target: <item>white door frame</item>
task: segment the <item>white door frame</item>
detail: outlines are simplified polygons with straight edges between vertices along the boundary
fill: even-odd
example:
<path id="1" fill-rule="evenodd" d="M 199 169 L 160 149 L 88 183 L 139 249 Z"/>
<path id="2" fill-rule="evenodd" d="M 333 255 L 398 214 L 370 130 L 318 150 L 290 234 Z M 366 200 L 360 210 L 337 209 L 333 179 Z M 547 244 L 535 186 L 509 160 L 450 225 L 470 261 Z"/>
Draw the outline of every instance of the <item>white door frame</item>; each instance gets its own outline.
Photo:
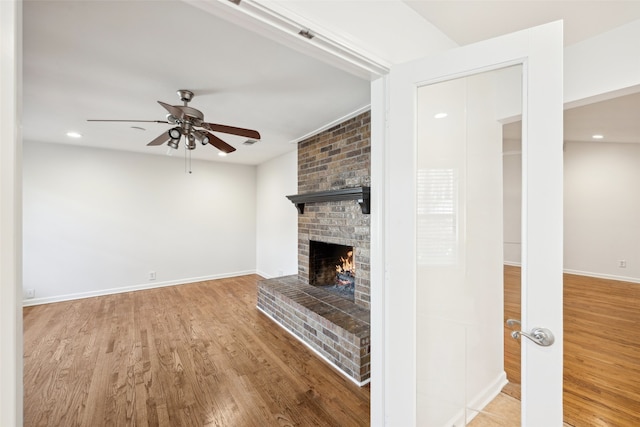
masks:
<path id="1" fill-rule="evenodd" d="M 448 51 L 436 56 L 392 67 L 389 84 L 391 85 L 389 107 L 390 133 L 387 142 L 385 181 L 386 185 L 384 251 L 386 262 L 384 305 L 384 343 L 382 364 L 384 383 L 384 421 L 390 425 L 416 426 L 416 324 L 415 302 L 416 288 L 415 237 L 415 95 L 417 87 L 522 62 L 524 71 L 523 88 L 523 164 L 522 265 L 523 271 L 522 326 L 527 332 L 535 326 L 549 328 L 556 336 L 556 344 L 550 347 L 540 347 L 526 340 L 522 345 L 523 425 L 538 426 L 562 425 L 562 132 L 563 76 L 562 22 L 556 22 Z"/>
<path id="2" fill-rule="evenodd" d="M 22 394 L 23 363 L 22 338 L 22 291 L 21 184 L 21 154 L 20 115 L 21 89 L 22 3 L 18 1 L 0 1 L 0 50 L 2 54 L 0 61 L 0 426 L 21 426 L 23 417 Z"/>

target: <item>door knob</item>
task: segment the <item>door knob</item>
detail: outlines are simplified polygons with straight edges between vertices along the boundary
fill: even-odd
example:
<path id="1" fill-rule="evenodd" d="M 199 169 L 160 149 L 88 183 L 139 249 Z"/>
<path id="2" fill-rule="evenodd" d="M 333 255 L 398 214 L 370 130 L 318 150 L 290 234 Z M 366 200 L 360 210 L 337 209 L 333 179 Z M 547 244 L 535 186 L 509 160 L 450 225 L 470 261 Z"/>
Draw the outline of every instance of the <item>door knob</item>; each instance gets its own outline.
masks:
<path id="1" fill-rule="evenodd" d="M 550 346 L 554 343 L 555 339 L 554 335 L 549 329 L 536 327 L 532 329 L 530 333 L 525 332 L 521 331 L 514 331 L 510 334 L 515 340 L 523 336 L 527 338 L 533 342 L 541 346 Z"/>
<path id="2" fill-rule="evenodd" d="M 530 333 L 528 333 L 521 331 L 515 331 L 511 332 L 511 336 L 516 340 L 520 338 L 520 336 L 524 336 L 533 342 L 541 346 L 549 346 L 553 344 L 555 340 L 553 333 L 549 330 L 545 328 L 533 328 Z M 515 325 L 521 325 L 520 321 L 516 319 L 506 319 L 506 325 L 511 328 Z"/>

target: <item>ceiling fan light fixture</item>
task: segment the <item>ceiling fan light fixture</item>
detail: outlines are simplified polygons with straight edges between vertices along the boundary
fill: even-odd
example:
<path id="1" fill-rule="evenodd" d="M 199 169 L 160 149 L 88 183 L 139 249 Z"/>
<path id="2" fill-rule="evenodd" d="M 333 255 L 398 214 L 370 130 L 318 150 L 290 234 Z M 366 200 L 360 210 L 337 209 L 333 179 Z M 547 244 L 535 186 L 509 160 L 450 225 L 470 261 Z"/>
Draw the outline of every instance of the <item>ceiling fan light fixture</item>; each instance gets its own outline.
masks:
<path id="1" fill-rule="evenodd" d="M 195 137 L 195 141 L 204 145 L 208 144 L 210 141 L 209 136 L 202 132 L 196 130 L 196 131 L 192 132 Z"/>
<path id="2" fill-rule="evenodd" d="M 178 148 L 179 143 L 181 135 L 181 131 L 179 127 L 177 127 L 169 129 L 168 134 L 170 138 L 170 141 L 168 141 L 167 145 L 172 148 L 177 150 Z"/>
<path id="3" fill-rule="evenodd" d="M 179 140 L 181 135 L 181 131 L 179 127 L 176 127 L 169 129 L 168 134 L 171 139 L 174 140 L 174 139 Z"/>

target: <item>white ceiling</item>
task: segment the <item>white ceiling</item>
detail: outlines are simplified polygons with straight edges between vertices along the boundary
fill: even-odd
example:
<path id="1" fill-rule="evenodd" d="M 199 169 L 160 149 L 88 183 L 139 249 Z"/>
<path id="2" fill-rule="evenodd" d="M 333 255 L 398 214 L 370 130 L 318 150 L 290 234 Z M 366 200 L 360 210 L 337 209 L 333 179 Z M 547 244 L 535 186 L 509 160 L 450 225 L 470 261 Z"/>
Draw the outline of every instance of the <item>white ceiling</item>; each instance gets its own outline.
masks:
<path id="1" fill-rule="evenodd" d="M 24 49 L 23 136 L 28 140 L 166 154 L 167 146 L 149 147 L 145 145 L 168 129 L 170 125 L 153 123 L 88 123 L 86 119 L 125 119 L 164 120 L 167 113 L 156 101 L 161 101 L 174 105 L 182 105 L 175 91 L 188 88 L 196 94 L 189 106 L 203 111 L 205 121 L 258 130 L 263 139 L 252 146 L 243 146 L 244 138 L 217 133 L 238 150 L 221 160 L 215 148 L 198 146 L 192 153 L 195 158 L 255 165 L 296 148 L 289 142 L 369 104 L 369 81 L 353 76 L 209 14 L 189 4 L 179 1 L 24 1 Z M 66 131 L 78 131 L 83 137 L 77 140 L 67 138 Z M 135 130 L 132 126 L 145 127 L 145 131 Z"/>
<path id="2" fill-rule="evenodd" d="M 164 120 L 166 112 L 156 101 L 179 105 L 176 89 L 191 89 L 196 95 L 190 106 L 203 111 L 205 121 L 259 130 L 263 139 L 251 147 L 243 145 L 245 138 L 217 134 L 239 150 L 224 158 L 217 157 L 215 148 L 198 146 L 192 153 L 194 158 L 254 165 L 295 149 L 291 142 L 369 104 L 369 82 L 224 20 L 182 1 L 38 1 L 26 0 L 24 4 L 23 107 L 23 135 L 26 140 L 72 144 L 149 153 L 165 154 L 166 146 L 146 147 L 147 143 L 168 129 L 168 125 L 152 123 L 95 123 L 86 119 L 125 119 Z M 458 43 L 464 44 L 561 18 L 565 18 L 565 42 L 569 44 L 640 18 L 640 1 L 446 1 L 405 1 L 408 5 Z M 581 107 L 566 113 L 565 133 L 568 140 L 587 140 L 593 131 L 613 135 L 621 142 L 638 142 L 638 120 L 630 112 L 637 111 L 640 98 L 636 95 L 621 101 L 624 105 L 609 100 L 606 104 Z M 73 140 L 64 135 L 72 129 L 84 135 L 81 139 Z M 602 122 L 602 130 L 592 130 L 588 127 Z M 137 130 L 131 126 L 143 126 L 146 130 Z M 368 0 L 359 0 L 365 7 Z"/>
<path id="3" fill-rule="evenodd" d="M 602 33 L 640 18 L 640 1 L 636 0 L 586 0 L 509 0 L 493 1 L 471 0 L 449 0 L 427 1 L 404 0 L 404 2 L 446 34 L 459 45 L 464 45 L 520 30 L 563 19 L 564 27 L 565 45 L 570 45 Z"/>
<path id="4" fill-rule="evenodd" d="M 443 32 L 459 45 L 465 45 L 519 30 L 563 19 L 564 23 L 564 42 L 565 46 L 582 41 L 636 20 L 640 19 L 640 0 L 622 1 L 613 0 L 583 1 L 579 0 L 559 1 L 539 0 L 465 1 L 455 0 L 421 1 L 404 0 L 404 2 Z M 640 143 L 640 93 L 638 93 L 565 110 L 564 117 L 564 139 L 568 141 L 593 141 L 592 135 L 599 134 L 604 136 L 603 141 L 625 143 Z M 509 139 L 520 135 L 520 125 L 515 123 L 506 127 L 505 134 Z"/>

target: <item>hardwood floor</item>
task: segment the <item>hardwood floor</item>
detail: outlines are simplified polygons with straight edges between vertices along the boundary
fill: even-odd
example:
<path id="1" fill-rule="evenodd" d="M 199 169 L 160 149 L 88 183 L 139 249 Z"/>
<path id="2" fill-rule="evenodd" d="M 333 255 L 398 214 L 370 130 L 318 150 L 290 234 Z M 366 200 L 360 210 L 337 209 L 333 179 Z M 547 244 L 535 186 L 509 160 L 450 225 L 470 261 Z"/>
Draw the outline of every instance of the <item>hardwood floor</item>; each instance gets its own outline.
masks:
<path id="1" fill-rule="evenodd" d="M 565 422 L 576 427 L 623 427 L 640 426 L 640 284 L 564 274 L 564 388 L 563 397 Z M 519 300 L 520 274 L 519 268 L 505 266 L 505 319 L 520 315 L 513 307 Z M 509 379 L 519 378 L 519 349 L 513 346 L 513 340 L 505 335 L 505 368 Z"/>
<path id="2" fill-rule="evenodd" d="M 502 392 L 482 410 L 468 425 L 468 427 L 514 427 L 520 425 L 521 413 L 521 401 Z M 563 423 L 563 427 L 571 427 L 567 423 Z"/>
<path id="3" fill-rule="evenodd" d="M 353 426 L 369 424 L 369 389 L 356 387 L 255 309 L 257 275 L 247 276 L 24 308 L 24 426 L 94 426 L 117 425 L 185 426 L 287 426 L 300 425 Z M 565 274 L 564 293 L 565 326 L 564 397 L 565 422 L 576 427 L 623 427 L 640 425 L 640 285 Z M 519 268 L 505 266 L 505 318 L 519 318 Z M 510 379 L 519 378 L 519 343 L 505 334 L 505 368 Z M 505 391 L 519 398 L 519 387 L 512 387 Z"/>
<path id="4" fill-rule="evenodd" d="M 505 370 L 509 383 L 503 390 L 504 393 L 517 399 L 521 399 L 520 385 L 521 371 L 520 373 L 521 362 L 520 358 L 521 352 L 521 341 L 513 339 L 511 336 L 512 329 L 505 325 L 504 328 L 504 362 Z M 504 320 L 511 319 L 521 320 L 521 315 L 520 268 L 508 266 L 504 266 Z"/>
<path id="5" fill-rule="evenodd" d="M 292 426 L 298 425 L 341 426 L 369 425 L 369 388 L 354 385 L 256 309 L 256 286 L 259 275 L 246 276 L 24 308 L 24 426 L 96 426 L 119 425 L 182 426 Z"/>

